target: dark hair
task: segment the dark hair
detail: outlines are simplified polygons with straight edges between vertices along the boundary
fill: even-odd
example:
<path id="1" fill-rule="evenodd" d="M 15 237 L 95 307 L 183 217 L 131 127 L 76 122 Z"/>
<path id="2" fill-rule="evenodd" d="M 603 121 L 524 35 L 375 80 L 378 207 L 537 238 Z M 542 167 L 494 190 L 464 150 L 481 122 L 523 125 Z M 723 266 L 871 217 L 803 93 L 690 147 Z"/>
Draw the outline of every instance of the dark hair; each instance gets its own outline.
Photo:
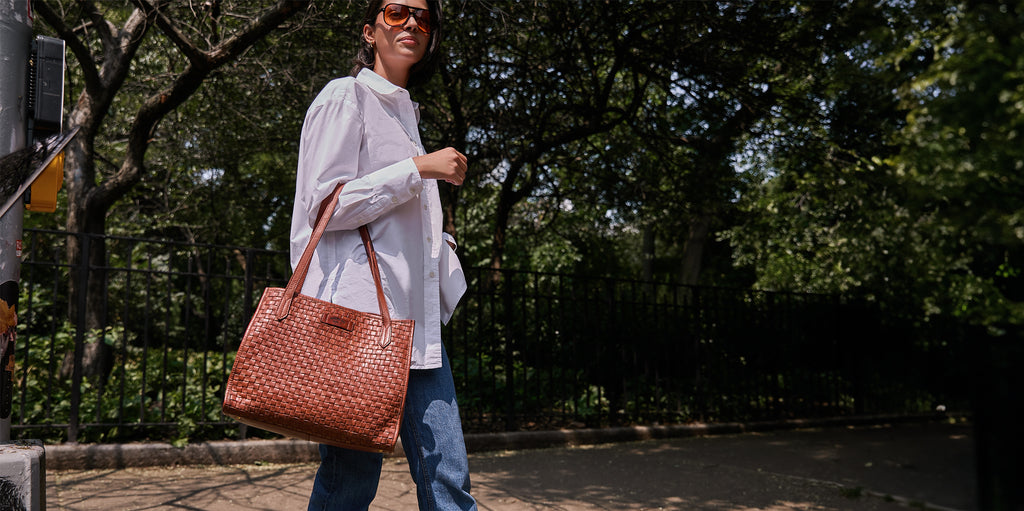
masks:
<path id="1" fill-rule="evenodd" d="M 440 0 L 427 0 L 427 4 L 430 14 L 432 28 L 426 52 L 421 60 L 411 67 L 408 87 L 413 87 L 427 82 L 436 70 L 440 55 L 440 48 L 442 37 L 443 17 Z M 369 0 L 362 22 L 359 27 L 359 48 L 353 60 L 354 65 L 350 72 L 351 76 L 356 76 L 364 68 L 373 69 L 375 61 L 375 50 L 365 39 L 362 30 L 362 26 L 375 24 L 376 18 L 382 7 L 387 0 Z"/>

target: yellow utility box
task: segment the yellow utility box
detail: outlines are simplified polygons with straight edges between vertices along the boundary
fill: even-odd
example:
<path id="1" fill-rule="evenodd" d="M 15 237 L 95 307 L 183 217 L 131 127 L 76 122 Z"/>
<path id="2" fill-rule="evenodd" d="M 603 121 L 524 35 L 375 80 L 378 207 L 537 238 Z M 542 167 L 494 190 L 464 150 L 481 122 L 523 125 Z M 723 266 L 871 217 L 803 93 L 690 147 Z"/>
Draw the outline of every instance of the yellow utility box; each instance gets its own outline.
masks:
<path id="1" fill-rule="evenodd" d="M 64 161 L 64 152 L 60 151 L 32 184 L 25 205 L 29 211 L 51 213 L 56 210 L 57 200 L 57 195 L 63 185 Z"/>

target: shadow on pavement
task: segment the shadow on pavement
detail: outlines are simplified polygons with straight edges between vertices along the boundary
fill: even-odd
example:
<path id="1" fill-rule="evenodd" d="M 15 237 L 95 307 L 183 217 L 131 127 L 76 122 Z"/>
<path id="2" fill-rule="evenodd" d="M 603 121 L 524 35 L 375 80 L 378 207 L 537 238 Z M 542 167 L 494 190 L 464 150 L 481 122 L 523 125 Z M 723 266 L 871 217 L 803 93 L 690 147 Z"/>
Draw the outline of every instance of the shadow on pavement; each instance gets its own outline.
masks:
<path id="1" fill-rule="evenodd" d="M 815 429 L 645 441 L 628 443 L 472 454 L 470 460 L 480 510 L 638 510 L 642 509 L 735 510 L 886 511 L 906 508 L 971 511 L 975 509 L 974 447 L 969 423 L 929 423 L 888 426 Z M 279 510 L 304 509 L 316 468 L 315 463 L 290 464 L 133 468 L 117 470 L 65 471 L 48 473 L 47 509 L 64 510 L 179 509 L 194 510 Z M 415 490 L 403 458 L 387 458 L 373 510 L 407 510 L 416 508 Z"/>

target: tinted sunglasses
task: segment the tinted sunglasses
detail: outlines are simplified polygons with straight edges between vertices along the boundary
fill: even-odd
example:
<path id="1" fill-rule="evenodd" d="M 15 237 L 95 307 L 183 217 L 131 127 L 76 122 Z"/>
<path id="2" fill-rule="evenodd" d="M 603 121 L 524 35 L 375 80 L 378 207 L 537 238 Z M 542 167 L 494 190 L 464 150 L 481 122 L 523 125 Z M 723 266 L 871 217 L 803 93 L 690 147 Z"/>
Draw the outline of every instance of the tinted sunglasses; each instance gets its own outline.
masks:
<path id="1" fill-rule="evenodd" d="M 384 6 L 379 12 L 383 12 L 383 19 L 386 24 L 393 27 L 400 27 L 406 24 L 411 15 L 415 20 L 417 28 L 422 32 L 429 35 L 432 29 L 431 20 L 429 9 L 412 7 L 400 4 L 392 3 Z"/>

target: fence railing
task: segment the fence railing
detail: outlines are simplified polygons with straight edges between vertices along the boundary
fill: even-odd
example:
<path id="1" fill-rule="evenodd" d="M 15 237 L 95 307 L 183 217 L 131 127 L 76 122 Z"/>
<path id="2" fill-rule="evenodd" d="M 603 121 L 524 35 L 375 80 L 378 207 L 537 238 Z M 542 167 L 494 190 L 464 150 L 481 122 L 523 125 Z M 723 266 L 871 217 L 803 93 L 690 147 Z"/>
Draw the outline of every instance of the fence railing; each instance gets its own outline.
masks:
<path id="1" fill-rule="evenodd" d="M 470 289 L 444 333 L 467 431 L 492 431 L 611 425 L 804 418 L 869 413 L 921 413 L 941 404 L 951 408 L 967 405 L 963 389 L 952 384 L 961 370 L 961 343 L 939 325 L 907 325 L 861 303 L 833 296 L 694 287 L 570 275 L 467 268 Z M 256 434 L 220 414 L 223 389 L 238 343 L 264 287 L 285 284 L 289 270 L 286 253 L 250 248 L 29 230 L 24 235 L 12 428 L 13 435 L 59 441 L 108 441 L 239 437 Z M 104 242 L 107 256 L 103 266 L 75 267 L 67 263 L 66 244 L 70 236 L 79 236 L 81 246 Z M 79 279 L 78 290 L 97 285 L 84 279 L 88 274 L 101 276 L 101 291 L 71 307 L 71 281 Z"/>

